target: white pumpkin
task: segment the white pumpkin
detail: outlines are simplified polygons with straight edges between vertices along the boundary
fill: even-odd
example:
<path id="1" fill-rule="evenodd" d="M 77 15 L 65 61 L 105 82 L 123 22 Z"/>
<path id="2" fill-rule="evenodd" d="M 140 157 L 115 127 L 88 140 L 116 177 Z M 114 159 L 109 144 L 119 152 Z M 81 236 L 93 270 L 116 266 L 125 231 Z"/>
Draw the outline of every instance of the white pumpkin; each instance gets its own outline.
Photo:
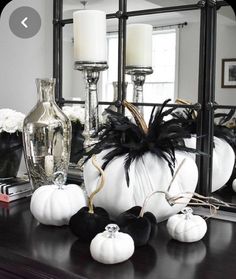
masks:
<path id="1" fill-rule="evenodd" d="M 232 183 L 232 188 L 235 193 L 236 191 L 236 179 L 234 179 Z"/>
<path id="2" fill-rule="evenodd" d="M 134 242 L 130 235 L 124 233 L 118 232 L 119 228 L 116 224 L 110 224 L 106 226 L 106 227 L 104 232 L 97 234 L 90 244 L 90 248 L 91 256 L 97 261 L 104 264 L 113 264 L 120 263 L 129 259 L 133 255 L 134 251 Z"/>
<path id="3" fill-rule="evenodd" d="M 113 159 L 106 167 L 104 171 L 105 172 L 106 180 L 103 189 L 94 197 L 94 205 L 104 207 L 109 213 L 113 217 L 135 206 L 142 206 L 146 197 L 153 192 L 158 190 L 166 192 L 172 177 L 169 167 L 165 161 L 147 151 L 140 159 L 134 161 L 131 165 L 129 173 L 130 183 L 129 187 L 127 186 L 124 168 L 125 156 L 121 156 Z M 170 189 L 169 193 L 171 196 L 175 196 L 183 192 L 194 192 L 197 184 L 198 176 L 198 171 L 194 160 L 186 153 L 176 151 L 176 162 L 175 171 L 184 159 L 186 159 L 183 165 L 177 175 Z M 170 216 L 177 213 L 187 205 L 190 199 L 182 199 L 183 204 L 170 205 L 163 194 L 158 194 L 151 197 L 146 207 L 146 211 L 152 212 L 156 217 L 158 222 L 168 218 Z M 95 190 L 99 179 L 99 172 L 94 168 L 90 159 L 84 166 L 84 180 L 86 189 L 89 194 Z M 99 165 L 103 165 L 103 157 L 111 150 L 105 150 L 95 156 Z"/>
<path id="4" fill-rule="evenodd" d="M 212 180 L 212 192 L 216 191 L 225 185 L 225 184 L 229 179 L 232 173 L 234 167 L 235 159 L 235 153 L 233 149 L 225 140 L 215 137 L 214 138 L 214 145 L 215 145 L 213 149 L 213 159 Z M 194 135 L 189 139 L 185 139 L 185 143 L 187 147 L 196 148 L 196 136 Z M 195 159 L 195 155 L 193 153 L 192 155 L 193 159 Z"/>
<path id="5" fill-rule="evenodd" d="M 167 224 L 167 228 L 168 232 L 172 238 L 181 242 L 193 242 L 201 240 L 204 236 L 207 230 L 207 226 L 205 220 L 201 217 L 197 215 L 193 215 L 192 212 L 193 212 L 191 208 L 188 207 L 181 211 L 184 213 L 174 215 L 169 218 Z"/>
<path id="6" fill-rule="evenodd" d="M 41 223 L 47 225 L 53 225 L 58 226 L 67 225 L 72 215 L 74 215 L 78 210 L 87 205 L 87 201 L 86 196 L 83 190 L 77 185 L 73 184 L 60 186 L 54 185 L 47 185 L 39 187 L 33 194 L 31 199 L 30 208 L 32 215 Z"/>

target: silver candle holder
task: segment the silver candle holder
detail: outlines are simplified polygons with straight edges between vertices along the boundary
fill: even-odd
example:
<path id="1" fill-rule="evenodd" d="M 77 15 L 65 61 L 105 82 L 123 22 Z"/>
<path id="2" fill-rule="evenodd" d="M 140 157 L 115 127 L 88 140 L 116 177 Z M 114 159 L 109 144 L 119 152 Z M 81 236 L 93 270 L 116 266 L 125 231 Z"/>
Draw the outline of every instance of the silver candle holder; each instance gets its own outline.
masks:
<path id="1" fill-rule="evenodd" d="M 86 149 L 94 144 L 98 141 L 99 121 L 98 97 L 97 90 L 97 84 L 99 79 L 100 73 L 108 68 L 107 62 L 90 62 L 76 61 L 74 65 L 75 69 L 83 72 L 86 83 L 86 88 L 85 111 L 85 120 L 83 136 L 85 137 L 84 146 Z"/>
<path id="2" fill-rule="evenodd" d="M 143 86 L 145 82 L 146 75 L 149 75 L 153 73 L 153 71 L 152 67 L 136 66 L 126 66 L 126 74 L 131 75 L 131 79 L 133 83 L 133 102 L 136 103 L 143 103 L 144 99 L 143 98 Z M 143 106 L 139 106 L 138 108 L 141 114 L 143 115 Z"/>

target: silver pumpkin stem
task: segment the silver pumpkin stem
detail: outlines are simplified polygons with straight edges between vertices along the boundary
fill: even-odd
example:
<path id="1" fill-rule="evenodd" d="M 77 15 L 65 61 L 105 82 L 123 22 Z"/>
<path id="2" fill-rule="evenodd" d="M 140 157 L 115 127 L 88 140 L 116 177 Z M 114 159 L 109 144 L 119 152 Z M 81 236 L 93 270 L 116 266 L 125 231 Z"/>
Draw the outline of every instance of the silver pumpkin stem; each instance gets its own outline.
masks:
<path id="1" fill-rule="evenodd" d="M 185 215 L 185 220 L 188 220 L 192 218 L 193 212 L 192 208 L 188 207 L 185 208 L 180 211 Z"/>
<path id="2" fill-rule="evenodd" d="M 54 184 L 58 186 L 58 189 L 62 189 L 64 184 L 65 184 L 67 178 L 66 174 L 62 171 L 58 171 L 53 174 L 54 178 L 53 180 Z"/>
<path id="3" fill-rule="evenodd" d="M 115 238 L 116 236 L 116 234 L 119 230 L 120 229 L 118 225 L 114 224 L 108 224 L 105 228 L 105 229 L 108 233 L 108 238 Z"/>

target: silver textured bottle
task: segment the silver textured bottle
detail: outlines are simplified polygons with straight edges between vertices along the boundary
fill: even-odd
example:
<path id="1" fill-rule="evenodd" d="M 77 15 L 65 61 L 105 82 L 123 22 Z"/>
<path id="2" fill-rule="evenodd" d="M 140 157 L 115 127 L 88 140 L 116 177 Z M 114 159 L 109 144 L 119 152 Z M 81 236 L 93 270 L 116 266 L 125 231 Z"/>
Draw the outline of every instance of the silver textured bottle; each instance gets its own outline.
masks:
<path id="1" fill-rule="evenodd" d="M 35 189 L 42 185 L 53 184 L 54 177 L 54 173 L 58 171 L 64 172 L 65 176 L 67 175 L 70 155 L 71 133 L 71 125 L 70 121 L 67 117 L 57 105 L 55 101 L 54 93 L 55 89 L 55 79 L 38 79 L 36 80 L 38 95 L 38 101 L 36 105 L 24 120 L 23 131 L 23 138 L 25 159 L 32 188 Z"/>

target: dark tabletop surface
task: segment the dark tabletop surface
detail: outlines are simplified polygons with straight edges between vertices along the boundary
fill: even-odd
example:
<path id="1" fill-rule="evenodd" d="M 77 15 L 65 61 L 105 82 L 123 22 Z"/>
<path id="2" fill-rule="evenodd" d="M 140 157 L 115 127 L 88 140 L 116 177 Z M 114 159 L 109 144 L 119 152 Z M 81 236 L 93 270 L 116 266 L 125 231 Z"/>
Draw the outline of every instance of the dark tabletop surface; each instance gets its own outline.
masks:
<path id="1" fill-rule="evenodd" d="M 63 278 L 68 279 L 72 278 L 111 279 L 131 279 L 135 278 L 156 279 L 162 279 L 179 278 L 184 279 L 207 278 L 211 279 L 236 278 L 236 223 L 213 219 L 208 219 L 208 231 L 204 239 L 198 242 L 190 244 L 178 242 L 170 239 L 166 230 L 166 222 L 159 224 L 158 232 L 156 236 L 147 246 L 137 249 L 131 259 L 123 263 L 109 266 L 97 263 L 91 258 L 88 244 L 80 243 L 67 226 L 59 228 L 40 225 L 37 222 L 32 216 L 29 210 L 29 199 L 24 199 L 8 204 L 0 203 L 0 278 Z"/>

